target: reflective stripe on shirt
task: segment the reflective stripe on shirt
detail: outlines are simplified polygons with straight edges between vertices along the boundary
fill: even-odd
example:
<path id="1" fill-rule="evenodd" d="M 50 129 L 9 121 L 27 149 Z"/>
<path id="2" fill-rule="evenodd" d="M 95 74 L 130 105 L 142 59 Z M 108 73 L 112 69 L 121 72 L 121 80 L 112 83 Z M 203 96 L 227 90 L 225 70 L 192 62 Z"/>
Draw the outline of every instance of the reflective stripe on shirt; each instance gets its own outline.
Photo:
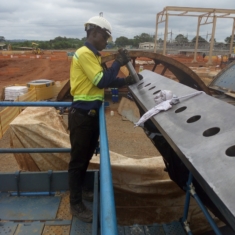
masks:
<path id="1" fill-rule="evenodd" d="M 105 98 L 101 95 L 92 95 L 94 96 L 88 95 L 75 95 L 73 98 L 73 100 L 74 102 L 79 100 L 82 101 L 91 101 L 98 100 L 103 101 L 104 99 Z"/>
<path id="2" fill-rule="evenodd" d="M 99 83 L 103 76 L 103 72 L 99 72 L 94 78 L 93 80 L 93 84 L 96 85 Z"/>

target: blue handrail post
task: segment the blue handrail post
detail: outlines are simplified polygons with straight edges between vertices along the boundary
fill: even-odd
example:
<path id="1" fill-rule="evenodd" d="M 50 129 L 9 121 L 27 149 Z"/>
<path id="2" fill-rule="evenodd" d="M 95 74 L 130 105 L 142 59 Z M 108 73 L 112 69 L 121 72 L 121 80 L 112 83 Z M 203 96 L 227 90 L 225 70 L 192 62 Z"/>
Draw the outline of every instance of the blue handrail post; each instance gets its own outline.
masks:
<path id="1" fill-rule="evenodd" d="M 212 218 L 211 216 L 202 202 L 198 196 L 196 192 L 192 182 L 193 180 L 193 176 L 191 172 L 190 171 L 187 185 L 187 190 L 193 197 L 201 209 L 207 220 L 211 226 L 214 231 L 216 235 L 222 235 L 222 234 L 219 229 L 215 222 Z M 184 216 L 185 218 L 185 214 L 184 212 Z M 188 233 L 191 234 L 193 233 Z"/>
<path id="2" fill-rule="evenodd" d="M 114 193 L 112 181 L 112 176 L 109 151 L 107 136 L 104 107 L 104 102 L 99 111 L 100 133 L 100 195 L 101 221 L 101 235 L 116 235 L 118 234 L 117 225 L 116 212 L 114 198 Z"/>
<path id="3" fill-rule="evenodd" d="M 189 208 L 190 202 L 190 186 L 192 182 L 192 178 L 193 178 L 191 173 L 189 173 L 188 182 L 187 180 L 186 189 L 186 194 L 184 207 L 184 211 L 182 221 L 183 225 L 185 229 L 188 234 L 188 235 L 192 235 L 191 229 L 190 229 L 188 221 L 187 222 Z"/>

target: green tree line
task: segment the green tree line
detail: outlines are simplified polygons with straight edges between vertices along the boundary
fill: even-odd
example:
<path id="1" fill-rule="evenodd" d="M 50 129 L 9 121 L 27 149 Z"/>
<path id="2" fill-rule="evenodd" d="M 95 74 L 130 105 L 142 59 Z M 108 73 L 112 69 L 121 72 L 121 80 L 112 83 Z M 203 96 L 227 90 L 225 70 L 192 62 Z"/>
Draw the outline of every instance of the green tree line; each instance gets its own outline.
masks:
<path id="1" fill-rule="evenodd" d="M 8 42 L 6 39 L 6 43 L 10 43 L 12 47 L 13 50 L 17 50 L 21 47 L 32 47 L 32 42 L 33 42 L 37 43 L 39 48 L 46 50 L 61 49 L 76 49 L 84 45 L 84 43 L 86 39 L 85 37 L 81 39 L 75 38 L 68 38 L 59 36 L 49 41 L 33 41 L 27 40 L 19 42 L 13 42 L 15 41 Z M 107 48 L 110 49 L 120 47 L 124 47 L 128 45 L 129 46 L 133 48 L 137 48 L 139 47 L 139 43 L 146 42 L 154 42 L 154 40 L 155 36 L 146 33 L 142 33 L 142 34 L 134 36 L 134 38 L 130 39 L 124 36 L 119 36 L 121 37 L 116 38 L 116 40 L 112 42 L 108 42 Z M 185 43 L 189 42 L 188 38 L 181 34 L 180 34 L 175 37 L 175 42 L 180 43 Z M 226 37 L 224 41 L 229 44 L 231 40 L 231 35 L 230 37 Z M 207 40 L 200 36 L 199 37 L 199 42 L 207 42 Z M 194 37 L 191 41 L 191 42 L 195 42 L 196 41 L 196 37 Z M 4 41 L 5 37 L 0 37 L 1 41 Z M 159 37 L 158 42 L 162 42 L 164 41 L 160 38 Z"/>
<path id="2" fill-rule="evenodd" d="M 38 44 L 38 47 L 45 50 L 62 49 L 75 49 L 80 47 L 83 46 L 86 39 L 86 38 L 79 39 L 77 38 L 68 38 L 59 36 L 49 41 L 34 41 L 36 40 L 30 41 L 32 40 L 28 40 L 21 42 L 7 42 L 10 43 L 12 45 L 12 49 L 15 50 L 16 50 L 22 47 L 27 47 L 31 48 L 33 42 Z"/>
<path id="3" fill-rule="evenodd" d="M 62 49 L 76 49 L 84 45 L 86 38 L 79 39 L 77 38 L 68 38 L 59 36 L 49 41 L 34 41 L 28 40 L 20 42 L 8 41 L 6 42 L 11 44 L 12 45 L 12 49 L 15 50 L 19 49 L 21 47 L 27 47 L 31 48 L 33 42 L 38 44 L 38 47 L 45 50 Z M 113 42 L 108 42 L 107 48 L 112 49 L 112 48 L 121 47 L 128 45 L 135 47 L 138 47 L 140 42 L 152 42 L 154 41 L 154 37 L 149 35 L 145 33 L 140 34 L 142 35 L 136 36 L 135 35 L 134 39 L 129 39 L 123 36 L 122 36 L 118 38 Z"/>

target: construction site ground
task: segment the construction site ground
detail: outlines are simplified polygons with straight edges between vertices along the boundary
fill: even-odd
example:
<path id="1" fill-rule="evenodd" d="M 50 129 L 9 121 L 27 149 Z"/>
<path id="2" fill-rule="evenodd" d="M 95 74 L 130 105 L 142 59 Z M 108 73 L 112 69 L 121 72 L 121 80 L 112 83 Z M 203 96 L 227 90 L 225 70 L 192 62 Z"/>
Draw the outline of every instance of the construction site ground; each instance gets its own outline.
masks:
<path id="1" fill-rule="evenodd" d="M 47 54 L 42 57 L 31 56 L 26 58 L 21 58 L 16 55 L 12 58 L 6 57 L 0 55 L 0 97 L 3 97 L 4 88 L 8 86 L 21 85 L 25 85 L 29 82 L 34 80 L 43 79 L 58 81 L 64 81 L 69 79 L 69 73 L 71 60 L 63 54 L 54 52 L 47 52 Z M 133 124 L 128 121 L 124 121 L 117 111 L 119 103 L 113 103 L 111 97 L 111 93 L 107 92 L 106 101 L 109 101 L 110 106 L 106 109 L 107 113 L 106 117 L 108 134 L 109 134 L 109 142 L 110 150 L 125 155 L 132 155 L 136 157 L 158 155 L 157 151 L 150 141 L 146 137 L 142 130 L 137 128 L 133 128 Z M 215 61 L 213 65 L 209 66 L 205 63 L 208 61 L 203 61 L 201 57 L 199 58 L 197 63 L 192 63 L 193 57 L 169 55 L 171 57 L 190 67 L 193 71 L 197 73 L 207 86 L 211 82 L 213 78 L 220 70 L 218 61 Z M 13 169 L 14 164 L 4 164 L 4 160 L 3 156 L 0 156 L 1 161 L 0 168 L 1 171 L 7 171 Z M 8 146 L 8 142 L 7 132 L 4 137 L 0 141 L 0 147 Z M 168 70 L 163 75 L 171 79 L 174 79 L 174 75 Z M 158 65 L 154 72 L 161 74 L 163 67 L 164 66 Z M 149 64 L 143 64 L 144 69 L 152 69 L 153 65 Z M 122 96 L 127 97 L 125 92 L 119 96 L 119 102 Z M 54 59 L 48 59 L 51 54 L 55 55 Z M 119 72 L 118 77 L 124 77 L 123 73 Z M 111 110 L 114 111 L 114 116 L 109 115 Z M 140 65 L 136 65 L 136 70 L 138 71 Z M 109 67 L 113 61 L 107 63 Z M 139 144 L 140 139 L 142 144 L 140 146 Z M 146 141 L 149 144 L 145 144 Z"/>
<path id="2" fill-rule="evenodd" d="M 44 58 L 30 58 L 4 57 L 0 55 L 0 97 L 2 97 L 4 91 L 4 87 L 12 85 L 24 85 L 33 80 L 42 79 L 47 79 L 57 81 L 61 81 L 68 80 L 71 60 L 66 57 L 60 59 L 48 60 L 44 54 Z M 112 102 L 111 96 L 108 92 L 105 99 L 110 103 L 106 110 L 106 120 L 109 144 L 110 150 L 131 158 L 139 158 L 156 156 L 161 155 L 146 136 L 141 128 L 135 128 L 133 123 L 123 118 L 118 112 L 118 108 L 121 97 L 119 95 L 119 102 L 115 103 Z M 158 203 L 155 199 L 155 195 L 141 195 L 128 193 L 124 194 L 115 189 L 115 193 L 117 212 L 117 216 L 119 224 L 127 225 L 134 224 L 146 224 L 166 222 L 179 219 L 182 215 L 184 211 L 177 211 L 177 206 L 174 210 L 175 214 L 170 215 L 162 211 L 159 215 L 158 207 Z M 192 63 L 192 57 L 180 56 L 178 57 L 174 55 L 172 57 L 190 67 L 199 75 L 207 86 L 216 74 L 220 71 L 219 66 L 219 62 L 215 61 L 213 65 L 209 66 L 200 58 L 198 63 Z M 0 172 L 13 172 L 19 169 L 13 154 L 0 154 Z M 8 130 L 0 141 L 0 148 L 10 148 L 10 135 Z M 200 220 L 201 229 L 198 228 L 198 224 L 194 224 L 192 229 L 195 234 L 200 234 L 206 227 L 208 230 L 208 223 L 204 220 Z M 173 207 L 178 203 L 183 205 L 184 201 L 183 197 L 184 193 L 182 191 L 182 197 L 177 199 L 177 203 L 168 203 L 167 207 Z M 163 75 L 174 80 L 174 76 L 168 71 Z M 160 64 L 154 71 L 160 74 L 163 68 Z M 152 65 L 143 64 L 144 69 L 152 69 Z M 67 120 L 67 114 L 63 114 L 65 121 Z M 123 208 L 128 204 L 128 208 L 125 212 Z M 139 71 L 139 65 L 137 65 L 135 70 Z M 110 115 L 110 111 L 114 111 L 114 115 Z M 124 76 L 120 71 L 119 76 L 122 77 Z M 126 97 L 125 92 L 121 95 Z M 68 203 L 68 198 L 64 200 Z M 47 56 L 50 56 L 49 51 Z M 111 61 L 108 65 L 112 63 Z"/>

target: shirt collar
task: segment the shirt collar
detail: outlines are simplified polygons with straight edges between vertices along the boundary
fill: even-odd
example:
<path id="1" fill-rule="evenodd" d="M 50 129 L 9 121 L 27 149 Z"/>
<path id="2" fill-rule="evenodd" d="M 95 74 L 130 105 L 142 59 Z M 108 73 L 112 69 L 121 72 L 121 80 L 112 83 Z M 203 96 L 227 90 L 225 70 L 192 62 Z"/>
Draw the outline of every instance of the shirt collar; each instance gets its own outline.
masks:
<path id="1" fill-rule="evenodd" d="M 98 51 L 91 43 L 87 42 L 85 42 L 84 45 L 88 48 L 96 55 L 101 56 L 101 55 Z"/>

